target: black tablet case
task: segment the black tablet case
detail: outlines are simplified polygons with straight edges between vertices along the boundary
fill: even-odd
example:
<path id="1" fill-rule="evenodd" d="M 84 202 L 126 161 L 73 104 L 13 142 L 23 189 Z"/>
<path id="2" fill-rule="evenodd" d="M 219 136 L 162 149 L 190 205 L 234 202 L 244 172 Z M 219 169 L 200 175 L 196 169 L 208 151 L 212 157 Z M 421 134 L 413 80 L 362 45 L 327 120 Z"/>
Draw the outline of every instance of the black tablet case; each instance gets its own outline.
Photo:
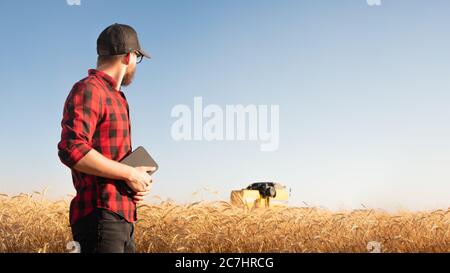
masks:
<path id="1" fill-rule="evenodd" d="M 155 172 L 158 168 L 158 165 L 146 150 L 141 146 L 137 148 L 130 154 L 122 160 L 120 162 L 129 166 L 134 167 L 140 167 L 144 166 L 146 167 L 148 166 L 157 168 L 152 172 L 148 172 L 150 175 Z"/>
<path id="2" fill-rule="evenodd" d="M 149 170 L 148 174 L 153 174 L 158 169 L 158 165 L 153 159 L 147 151 L 141 146 L 137 148 L 130 154 L 120 161 L 122 163 L 132 167 L 137 167 L 148 166 L 157 168 L 152 172 L 150 171 Z M 127 195 L 132 196 L 134 195 L 134 193 L 126 184 L 122 183 L 120 187 L 125 190 Z"/>

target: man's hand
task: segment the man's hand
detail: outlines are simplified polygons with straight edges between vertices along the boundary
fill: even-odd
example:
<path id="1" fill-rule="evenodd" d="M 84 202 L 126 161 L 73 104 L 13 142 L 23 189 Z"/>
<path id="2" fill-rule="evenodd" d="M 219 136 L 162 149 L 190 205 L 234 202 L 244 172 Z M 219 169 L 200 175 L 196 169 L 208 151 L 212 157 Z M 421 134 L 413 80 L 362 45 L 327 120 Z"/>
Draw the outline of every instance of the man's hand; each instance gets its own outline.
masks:
<path id="1" fill-rule="evenodd" d="M 150 193 L 150 189 L 146 190 L 148 191 L 140 192 L 136 193 L 133 197 L 133 202 L 137 205 L 141 204 L 143 201 L 145 196 L 149 194 Z"/>
<path id="2" fill-rule="evenodd" d="M 132 191 L 136 192 L 137 193 L 144 192 L 148 192 L 149 190 L 150 185 L 152 181 L 152 177 L 146 172 L 153 171 L 157 169 L 154 167 L 135 167 L 137 168 L 132 168 L 132 169 L 129 176 L 127 180 L 125 181 Z"/>

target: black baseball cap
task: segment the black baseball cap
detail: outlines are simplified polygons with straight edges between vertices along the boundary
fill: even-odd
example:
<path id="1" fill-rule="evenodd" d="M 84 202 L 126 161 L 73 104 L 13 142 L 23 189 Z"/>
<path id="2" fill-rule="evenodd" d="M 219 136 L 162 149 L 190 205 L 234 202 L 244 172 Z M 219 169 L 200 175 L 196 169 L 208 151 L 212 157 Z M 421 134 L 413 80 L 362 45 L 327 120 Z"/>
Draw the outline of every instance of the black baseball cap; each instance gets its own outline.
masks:
<path id="1" fill-rule="evenodd" d="M 104 30 L 100 35 L 97 40 L 97 52 L 99 56 L 110 56 L 127 54 L 131 52 L 138 51 L 142 55 L 147 58 L 151 58 L 149 54 L 142 49 L 139 42 L 137 33 L 131 26 L 123 24 L 119 24 L 115 23 Z"/>

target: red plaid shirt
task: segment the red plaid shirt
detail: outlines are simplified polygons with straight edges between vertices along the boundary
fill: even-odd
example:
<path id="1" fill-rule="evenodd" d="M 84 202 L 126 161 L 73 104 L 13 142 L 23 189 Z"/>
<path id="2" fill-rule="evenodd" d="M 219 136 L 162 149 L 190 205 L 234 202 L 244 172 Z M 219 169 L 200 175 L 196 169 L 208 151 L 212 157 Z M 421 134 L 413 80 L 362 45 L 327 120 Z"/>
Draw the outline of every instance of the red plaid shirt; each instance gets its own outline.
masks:
<path id="1" fill-rule="evenodd" d="M 73 183 L 77 193 L 70 205 L 70 222 L 73 226 L 79 219 L 92 212 L 94 208 L 104 208 L 119 214 L 129 222 L 137 221 L 136 206 L 128 187 L 124 181 L 109 179 L 86 174 L 73 169 L 74 165 L 93 148 L 107 158 L 115 161 L 119 161 L 131 153 L 131 130 L 129 118 L 129 110 L 125 95 L 120 91 L 115 89 L 116 82 L 110 76 L 103 72 L 91 69 L 88 76 L 74 85 L 65 102 L 63 115 L 61 140 L 58 144 L 58 154 L 61 161 L 72 170 Z"/>

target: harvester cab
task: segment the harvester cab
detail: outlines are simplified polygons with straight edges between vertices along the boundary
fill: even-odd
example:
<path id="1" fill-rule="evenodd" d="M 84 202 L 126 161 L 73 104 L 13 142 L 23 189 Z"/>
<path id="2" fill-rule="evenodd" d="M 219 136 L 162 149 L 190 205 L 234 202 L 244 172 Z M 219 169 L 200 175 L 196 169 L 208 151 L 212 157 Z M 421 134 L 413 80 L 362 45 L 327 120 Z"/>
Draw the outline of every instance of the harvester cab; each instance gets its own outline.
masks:
<path id="1" fill-rule="evenodd" d="M 240 190 L 232 191 L 231 196 L 231 204 L 238 206 L 242 206 L 250 208 L 279 207 L 287 207 L 289 197 L 289 193 L 285 186 L 278 183 L 272 182 L 260 182 L 251 184 L 246 188 Z"/>

